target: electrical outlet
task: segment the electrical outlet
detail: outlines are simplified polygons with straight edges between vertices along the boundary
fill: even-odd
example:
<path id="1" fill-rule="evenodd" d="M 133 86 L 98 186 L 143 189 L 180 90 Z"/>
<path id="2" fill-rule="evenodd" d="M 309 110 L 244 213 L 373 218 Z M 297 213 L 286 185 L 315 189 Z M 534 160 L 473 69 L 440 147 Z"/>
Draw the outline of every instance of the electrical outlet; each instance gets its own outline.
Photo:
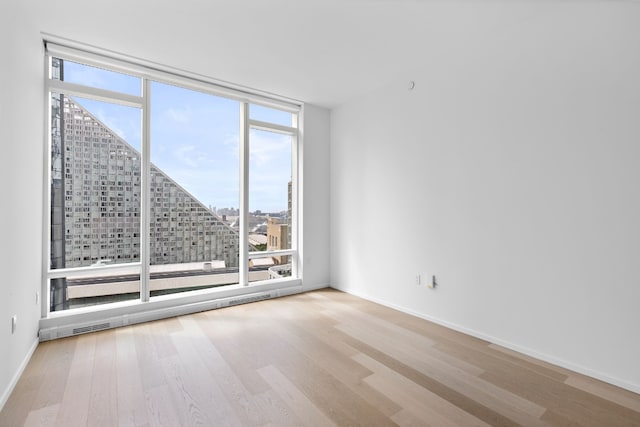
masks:
<path id="1" fill-rule="evenodd" d="M 432 280 L 427 283 L 427 287 L 431 288 L 432 289 L 436 287 L 437 285 L 436 277 L 434 274 L 431 279 Z"/>
<path id="2" fill-rule="evenodd" d="M 11 319 L 11 333 L 14 334 L 16 330 L 17 326 L 17 315 L 13 315 Z"/>
<path id="3" fill-rule="evenodd" d="M 422 285 L 421 284 L 421 275 L 419 274 L 416 275 L 415 284 L 418 286 Z"/>

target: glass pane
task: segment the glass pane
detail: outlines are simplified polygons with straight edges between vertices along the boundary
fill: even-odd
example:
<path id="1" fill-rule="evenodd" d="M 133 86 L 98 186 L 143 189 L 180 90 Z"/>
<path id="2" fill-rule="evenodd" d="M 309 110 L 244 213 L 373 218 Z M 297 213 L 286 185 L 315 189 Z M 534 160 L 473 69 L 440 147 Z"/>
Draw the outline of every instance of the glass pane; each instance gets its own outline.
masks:
<path id="1" fill-rule="evenodd" d="M 292 201 L 291 194 L 292 160 L 292 136 L 252 129 L 250 133 L 249 194 L 249 224 L 250 230 L 249 239 L 259 244 L 249 250 L 278 250 L 291 248 L 291 215 Z M 289 257 L 285 256 L 271 257 L 252 259 L 250 265 L 249 281 L 262 280 L 257 278 L 259 274 L 250 274 L 253 269 L 260 267 L 256 263 L 263 263 L 262 267 L 289 264 Z M 264 238 L 258 239 L 259 234 Z"/>
<path id="2" fill-rule="evenodd" d="M 90 272 L 80 277 L 51 279 L 51 294 L 56 296 L 57 305 L 52 303 L 51 311 L 56 311 L 104 304 L 139 299 L 140 279 L 138 267 L 132 267 L 130 272 L 115 272 L 103 271 Z M 64 287 L 58 287 L 64 283 Z"/>
<path id="3" fill-rule="evenodd" d="M 124 93 L 132 95 L 141 96 L 142 89 L 141 78 L 128 75 L 95 67 L 57 58 L 52 58 L 52 78 L 78 84 L 103 89 Z"/>
<path id="4" fill-rule="evenodd" d="M 264 256 L 264 257 L 249 259 L 249 282 L 255 282 L 264 280 L 285 278 L 291 276 L 291 269 L 290 256 Z"/>
<path id="5" fill-rule="evenodd" d="M 239 245 L 238 225 L 239 186 L 239 102 L 161 83 L 153 82 L 151 88 L 151 175 L 150 234 L 151 290 L 153 295 L 238 283 Z"/>
<path id="6" fill-rule="evenodd" d="M 250 119 L 292 127 L 294 126 L 294 116 L 292 113 L 263 106 L 252 104 L 250 106 Z"/>
<path id="7" fill-rule="evenodd" d="M 140 180 L 141 162 L 140 153 L 141 113 L 139 109 L 53 93 L 51 97 L 52 114 L 51 179 L 50 185 L 51 215 L 50 242 L 51 246 L 50 269 L 55 269 L 138 262 L 140 257 Z M 53 311 L 69 307 L 67 288 L 72 285 L 71 279 L 53 279 L 51 305 Z M 104 294 L 100 302 L 113 302 L 121 299 L 115 294 L 110 301 Z M 93 274 L 97 278 L 105 273 Z"/>

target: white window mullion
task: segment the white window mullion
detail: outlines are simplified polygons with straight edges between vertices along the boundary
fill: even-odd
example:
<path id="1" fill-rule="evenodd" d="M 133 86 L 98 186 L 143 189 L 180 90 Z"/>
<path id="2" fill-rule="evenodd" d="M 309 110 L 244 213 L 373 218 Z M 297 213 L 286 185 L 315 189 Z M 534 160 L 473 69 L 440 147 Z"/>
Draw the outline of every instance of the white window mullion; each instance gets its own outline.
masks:
<path id="1" fill-rule="evenodd" d="M 229 259 L 227 266 L 238 265 L 238 277 L 231 277 L 224 285 L 238 283 L 245 287 L 256 285 L 243 291 L 233 288 L 228 291 L 234 293 L 253 292 L 265 284 L 270 286 L 280 282 L 290 284 L 301 279 L 303 263 L 302 245 L 302 177 L 302 105 L 297 101 L 281 97 L 275 97 L 239 87 L 228 86 L 202 76 L 194 75 L 154 64 L 141 62 L 134 58 L 106 55 L 99 50 L 85 49 L 77 50 L 78 46 L 56 46 L 51 44 L 45 65 L 45 144 L 44 161 L 45 167 L 43 200 L 45 207 L 43 234 L 42 263 L 42 317 L 48 317 L 52 314 L 63 314 L 67 308 L 56 308 L 50 313 L 51 279 L 81 279 L 89 274 L 98 277 L 110 277 L 116 274 L 130 276 L 139 273 L 139 301 L 127 301 L 126 304 L 140 304 L 141 310 L 150 309 L 156 302 L 150 295 L 151 258 L 157 259 L 151 250 L 152 238 L 150 231 L 153 205 L 151 195 L 155 185 L 154 179 L 151 174 L 151 92 L 152 82 L 171 84 L 177 87 L 222 97 L 239 102 L 240 127 L 239 142 L 239 221 L 237 261 L 233 253 L 235 248 L 225 248 L 224 256 Z M 123 262 L 136 260 L 131 252 L 131 259 L 124 257 L 122 264 L 95 263 L 88 267 L 88 257 L 75 259 L 76 246 L 66 245 L 75 252 L 67 254 L 66 263 L 60 268 L 51 268 L 52 247 L 51 220 L 52 199 L 51 186 L 52 171 L 51 140 L 52 119 L 51 105 L 52 101 L 51 92 L 111 104 L 124 112 L 129 106 L 140 110 L 132 114 L 141 119 L 139 147 L 136 139 L 134 148 L 140 151 L 139 160 L 132 158 L 135 168 L 140 168 L 140 181 L 135 181 L 135 194 L 140 196 L 139 204 L 133 199 L 127 199 L 139 212 L 139 218 L 131 217 L 131 221 L 139 222 L 139 262 Z M 291 138 L 291 221 L 290 225 L 291 243 L 286 249 L 250 252 L 249 236 L 250 230 L 250 202 L 254 209 L 260 208 L 260 197 L 250 198 L 250 174 L 251 132 L 254 132 L 253 149 L 257 152 L 265 144 L 261 137 L 271 137 L 279 143 Z M 89 86 L 72 81 L 58 80 L 50 75 L 51 59 L 49 55 L 85 66 L 102 68 L 107 71 L 123 73 L 136 79 L 142 87 L 140 92 L 133 91 L 136 95 L 109 89 L 119 86 L 108 86 L 104 88 Z M 288 256 L 291 260 L 291 277 L 276 276 L 277 280 L 267 280 L 252 273 L 252 280 L 249 275 L 251 259 L 281 257 L 273 263 L 278 264 Z M 263 114 L 258 107 L 254 110 L 255 119 L 250 119 L 250 106 L 259 106 L 291 113 L 291 124 L 284 122 L 277 115 L 273 117 Z M 82 134 L 78 132 L 89 132 L 84 128 L 75 128 L 78 118 L 73 118 L 66 124 L 75 137 L 88 142 L 97 135 Z M 75 194 L 69 196 L 68 202 L 75 204 L 66 206 L 63 201 L 62 208 L 74 208 L 76 203 Z M 260 168 L 253 168 L 253 181 L 261 181 Z M 132 251 L 137 251 L 135 234 L 131 236 Z M 289 154 L 279 153 L 279 159 L 283 162 Z M 87 154 L 85 148 L 84 158 L 91 154 L 95 160 L 99 153 Z M 82 265 L 82 267 L 72 267 L 64 268 L 65 265 Z M 254 182 L 253 191 L 258 191 L 259 186 Z M 90 243 L 98 239 L 97 235 L 91 237 Z M 234 240 L 233 234 L 230 230 L 228 237 Z M 170 262 L 166 260 L 153 261 L 157 263 Z M 221 243 L 215 247 L 223 251 Z M 55 237 L 57 243 L 62 237 Z M 127 251 L 127 246 L 123 246 L 122 250 Z M 79 155 L 74 148 L 74 156 Z M 132 229 L 125 233 L 135 233 Z M 224 246 L 229 241 L 225 237 Z M 56 201 L 55 209 L 60 206 Z M 58 168 L 52 174 L 56 176 Z M 135 285 L 127 289 L 136 289 Z M 154 266 L 154 274 L 158 266 Z M 98 257 L 104 257 L 101 252 Z M 74 240 L 73 245 L 79 244 Z M 212 291 L 212 295 L 219 293 Z M 75 295 L 70 298 L 79 298 Z M 218 252 L 215 257 L 219 258 Z"/>
<path id="2" fill-rule="evenodd" d="M 290 255 L 294 255 L 296 251 L 293 249 L 283 249 L 279 250 L 273 250 L 253 252 L 248 252 L 248 259 L 254 259 L 266 257 L 270 257 Z"/>
<path id="3" fill-rule="evenodd" d="M 74 83 L 53 79 L 47 81 L 48 88 L 52 92 L 56 92 L 63 93 L 67 95 L 83 97 L 94 99 L 100 101 L 136 108 L 140 108 L 144 105 L 144 101 L 141 97 L 104 89 L 86 86 Z"/>
<path id="4" fill-rule="evenodd" d="M 51 247 L 51 197 L 50 193 L 51 189 L 51 136 L 52 122 L 51 117 L 52 113 L 51 108 L 51 91 L 45 90 L 44 111 L 44 135 L 45 147 L 43 157 L 45 171 L 44 176 L 43 196 L 44 212 L 42 236 L 43 237 L 42 260 L 41 313 L 42 318 L 48 317 L 50 306 L 50 281 L 46 274 L 50 270 Z M 51 64 L 51 58 L 47 56 L 44 67 L 45 83 L 45 88 L 49 80 Z"/>
<path id="5" fill-rule="evenodd" d="M 140 230 L 140 259 L 141 263 L 140 278 L 140 295 L 141 301 L 146 302 L 150 299 L 150 237 L 150 168 L 150 91 L 151 83 L 149 79 L 143 77 L 143 97 L 142 120 L 142 143 L 141 187 Z"/>
<path id="6" fill-rule="evenodd" d="M 239 284 L 245 286 L 249 286 L 248 273 L 249 264 L 248 259 L 248 235 L 249 229 L 248 224 L 249 216 L 248 212 L 249 208 L 249 135 L 250 131 L 249 118 L 249 103 L 243 101 L 240 105 L 240 186 L 239 218 L 240 220 L 239 263 Z"/>
<path id="7" fill-rule="evenodd" d="M 292 160 L 292 191 L 291 234 L 291 247 L 295 252 L 291 257 L 292 268 L 291 273 L 293 277 L 300 278 L 302 275 L 302 248 L 300 244 L 301 218 L 302 214 L 298 190 L 302 181 L 301 165 L 300 164 L 302 157 L 302 147 L 300 143 L 300 136 L 302 131 L 300 120 L 300 114 L 294 114 L 292 126 L 297 130 L 292 139 L 292 148 L 291 152 Z"/>
<path id="8" fill-rule="evenodd" d="M 282 134 L 287 135 L 295 135 L 297 132 L 297 128 L 293 127 L 284 126 L 273 123 L 264 122 L 256 120 L 250 120 L 249 122 L 251 129 L 261 130 L 264 131 Z"/>

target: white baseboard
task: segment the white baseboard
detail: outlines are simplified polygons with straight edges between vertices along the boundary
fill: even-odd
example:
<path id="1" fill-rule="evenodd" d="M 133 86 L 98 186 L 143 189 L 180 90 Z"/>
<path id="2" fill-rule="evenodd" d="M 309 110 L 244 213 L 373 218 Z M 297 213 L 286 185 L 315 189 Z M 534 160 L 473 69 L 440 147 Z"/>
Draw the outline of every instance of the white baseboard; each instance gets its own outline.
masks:
<path id="1" fill-rule="evenodd" d="M 10 382 L 7 387 L 4 391 L 0 399 L 0 410 L 1 412 L 9 397 L 13 391 L 31 358 L 37 347 L 39 342 L 37 338 L 31 346 L 29 350 L 17 370 L 14 374 Z"/>
<path id="2" fill-rule="evenodd" d="M 432 322 L 448 328 L 489 342 L 498 345 L 548 363 L 582 374 L 636 393 L 640 394 L 640 384 L 631 383 L 573 363 L 515 344 L 506 341 L 499 338 L 440 319 L 407 308 L 354 290 L 335 288 L 336 289 L 353 295 L 379 304 Z"/>
<path id="3" fill-rule="evenodd" d="M 330 288 L 330 285 L 326 284 L 321 284 L 307 285 L 303 283 L 303 288 L 305 293 L 306 292 L 313 291 L 323 289 Z"/>

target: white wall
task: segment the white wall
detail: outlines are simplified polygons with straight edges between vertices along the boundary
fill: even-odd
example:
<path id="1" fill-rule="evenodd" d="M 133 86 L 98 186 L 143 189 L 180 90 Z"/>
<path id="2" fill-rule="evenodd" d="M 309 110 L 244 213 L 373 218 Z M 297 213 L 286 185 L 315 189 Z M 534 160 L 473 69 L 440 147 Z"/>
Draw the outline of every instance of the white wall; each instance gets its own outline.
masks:
<path id="1" fill-rule="evenodd" d="M 0 408 L 7 398 L 6 392 L 37 342 L 38 320 L 41 313 L 35 299 L 36 292 L 40 290 L 41 276 L 42 204 L 43 130 L 43 58 L 42 43 L 38 31 L 27 18 L 20 5 L 13 6 L 3 2 L 0 8 L 0 49 L 2 60 L 0 75 L 3 86 L 0 107 L 1 186 L 1 216 L 2 233 L 1 246 L 0 315 Z M 16 333 L 11 335 L 11 318 L 17 314 L 18 321 Z"/>
<path id="2" fill-rule="evenodd" d="M 303 217 L 303 233 L 304 243 L 302 256 L 304 264 L 303 279 L 303 286 L 307 289 L 324 287 L 329 285 L 329 144 L 329 110 L 311 105 L 305 105 L 304 111 L 303 180 L 304 194 Z"/>
<path id="3" fill-rule="evenodd" d="M 639 277 L 640 241 L 640 4 L 629 2 L 550 2 L 537 14 L 532 14 L 529 20 L 478 40 L 470 38 L 432 58 L 432 66 L 331 111 L 330 165 L 331 285 L 442 322 L 640 392 L 640 281 Z M 441 286 L 434 290 L 415 286 L 415 274 L 436 275 Z M 415 80 L 415 90 L 407 90 L 408 80 Z"/>

